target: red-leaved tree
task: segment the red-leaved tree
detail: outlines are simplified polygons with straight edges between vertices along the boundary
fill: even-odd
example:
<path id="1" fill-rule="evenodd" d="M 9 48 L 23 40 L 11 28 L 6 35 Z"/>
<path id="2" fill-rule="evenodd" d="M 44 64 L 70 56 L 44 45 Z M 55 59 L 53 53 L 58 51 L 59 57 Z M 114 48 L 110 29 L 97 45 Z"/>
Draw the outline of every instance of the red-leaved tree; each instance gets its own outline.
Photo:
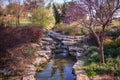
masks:
<path id="1" fill-rule="evenodd" d="M 109 25 L 113 18 L 115 12 L 116 13 L 120 8 L 120 0 L 75 0 L 75 1 L 73 0 L 73 1 L 66 4 L 66 8 L 62 11 L 62 21 L 66 23 L 70 23 L 74 21 L 78 21 L 78 23 L 82 25 L 84 27 L 88 28 L 90 32 L 92 32 L 96 38 L 99 46 L 99 51 L 101 58 L 101 63 L 105 63 L 104 54 L 104 49 L 103 51 L 104 47 L 103 42 L 104 41 L 106 28 L 110 26 Z M 102 34 L 98 35 L 95 31 L 95 28 L 99 27 L 97 28 L 99 28 L 99 32 Z"/>

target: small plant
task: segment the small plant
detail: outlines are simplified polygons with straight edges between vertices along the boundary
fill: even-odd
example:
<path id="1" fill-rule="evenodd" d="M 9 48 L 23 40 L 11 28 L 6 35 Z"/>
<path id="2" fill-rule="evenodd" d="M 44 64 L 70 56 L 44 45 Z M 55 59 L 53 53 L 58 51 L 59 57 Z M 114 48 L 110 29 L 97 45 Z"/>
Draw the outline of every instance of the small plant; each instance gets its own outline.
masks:
<path id="1" fill-rule="evenodd" d="M 98 51 L 98 48 L 94 46 L 91 46 L 88 50 L 83 53 L 87 56 L 89 56 L 93 53 Z"/>
<path id="2" fill-rule="evenodd" d="M 116 38 L 115 42 L 117 45 L 117 47 L 120 47 L 120 36 L 117 38 Z"/>
<path id="3" fill-rule="evenodd" d="M 104 40 L 104 46 L 106 47 L 110 47 L 110 44 L 113 43 L 113 40 L 109 38 L 108 38 Z"/>
<path id="4" fill-rule="evenodd" d="M 86 75 L 91 76 L 95 76 L 96 74 L 96 72 L 94 70 L 90 69 L 86 70 L 87 73 L 85 73 Z"/>
<path id="5" fill-rule="evenodd" d="M 120 55 L 120 48 L 105 48 L 104 50 L 105 54 L 105 58 L 109 58 L 110 57 L 115 58 Z"/>

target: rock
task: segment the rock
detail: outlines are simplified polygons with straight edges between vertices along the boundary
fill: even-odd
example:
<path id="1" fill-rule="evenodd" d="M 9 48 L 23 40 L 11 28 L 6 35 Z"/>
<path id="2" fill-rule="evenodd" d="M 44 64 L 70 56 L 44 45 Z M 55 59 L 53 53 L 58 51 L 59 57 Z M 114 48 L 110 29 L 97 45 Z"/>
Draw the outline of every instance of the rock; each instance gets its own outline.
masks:
<path id="1" fill-rule="evenodd" d="M 89 39 L 89 36 L 84 37 L 82 38 L 84 43 L 87 44 L 88 44 L 87 40 Z"/>
<path id="2" fill-rule="evenodd" d="M 72 39 L 76 38 L 73 36 L 67 36 L 66 38 Z"/>
<path id="3" fill-rule="evenodd" d="M 26 68 L 28 68 L 27 72 L 22 76 L 22 80 L 35 80 L 34 76 L 35 74 L 35 66 L 31 65 L 27 65 Z"/>
<path id="4" fill-rule="evenodd" d="M 28 65 L 25 67 L 29 69 L 26 71 L 27 76 L 29 74 L 30 75 L 34 75 L 35 73 L 35 66 L 33 65 Z"/>
<path id="5" fill-rule="evenodd" d="M 61 41 L 67 37 L 64 35 L 59 34 L 61 33 L 57 33 L 53 31 L 51 31 L 47 34 L 52 37 L 53 37 L 53 38 Z"/>
<path id="6" fill-rule="evenodd" d="M 84 65 L 84 62 L 80 60 L 79 60 L 73 65 L 73 69 L 77 69 L 76 68 Z"/>
<path id="7" fill-rule="evenodd" d="M 44 41 L 40 41 L 41 46 L 46 45 L 50 45 L 50 42 Z"/>
<path id="8" fill-rule="evenodd" d="M 88 76 L 81 74 L 77 74 L 76 79 L 77 80 L 89 80 Z"/>
<path id="9" fill-rule="evenodd" d="M 53 41 L 53 39 L 48 37 L 45 37 L 41 39 L 44 41 Z"/>
<path id="10" fill-rule="evenodd" d="M 40 65 L 41 61 L 41 58 L 40 57 L 36 57 L 35 62 L 34 60 L 33 65 L 37 66 Z"/>
<path id="11" fill-rule="evenodd" d="M 80 52 L 84 51 L 84 49 L 79 47 L 71 46 L 69 46 L 68 50 L 71 51 Z"/>
<path id="12" fill-rule="evenodd" d="M 51 55 L 51 50 L 40 50 L 42 51 L 38 51 L 36 52 L 40 55 Z"/>
<path id="13" fill-rule="evenodd" d="M 75 74 L 84 74 L 85 71 L 83 70 L 77 70 L 76 69 Z"/>
<path id="14" fill-rule="evenodd" d="M 76 39 L 80 39 L 84 36 L 77 36 L 73 37 Z"/>
<path id="15" fill-rule="evenodd" d="M 39 57 L 45 57 L 43 58 L 49 59 L 51 55 L 51 50 L 47 51 L 37 51 L 37 52 L 39 55 Z"/>
<path id="16" fill-rule="evenodd" d="M 89 47 L 88 45 L 83 45 L 83 47 L 86 51 Z"/>
<path id="17" fill-rule="evenodd" d="M 2 69 L 4 70 L 0 70 L 0 74 L 7 75 L 13 75 L 11 71 L 7 69 Z"/>
<path id="18" fill-rule="evenodd" d="M 31 43 L 32 48 L 34 49 L 40 47 L 40 45 L 35 43 Z"/>
<path id="19" fill-rule="evenodd" d="M 54 50 L 55 55 L 56 54 L 61 53 L 63 53 L 64 50 L 62 49 L 58 49 Z"/>
<path id="20" fill-rule="evenodd" d="M 84 72 L 84 70 L 80 70 L 82 69 L 78 70 L 78 67 L 80 67 L 84 65 L 84 62 L 80 60 L 79 60 L 73 65 L 74 73 L 76 76 L 76 80 L 89 80 L 88 76 L 83 74 Z"/>
<path id="21" fill-rule="evenodd" d="M 34 77 L 34 75 L 24 75 L 22 78 L 22 80 L 36 80 Z"/>
<path id="22" fill-rule="evenodd" d="M 114 76 L 110 75 L 97 75 L 93 77 L 92 80 L 114 80 Z M 119 79 L 118 78 L 118 80 L 119 80 Z"/>
<path id="23" fill-rule="evenodd" d="M 62 41 L 62 44 L 66 46 L 71 46 L 76 44 L 76 42 L 74 41 L 69 42 L 71 41 Z"/>

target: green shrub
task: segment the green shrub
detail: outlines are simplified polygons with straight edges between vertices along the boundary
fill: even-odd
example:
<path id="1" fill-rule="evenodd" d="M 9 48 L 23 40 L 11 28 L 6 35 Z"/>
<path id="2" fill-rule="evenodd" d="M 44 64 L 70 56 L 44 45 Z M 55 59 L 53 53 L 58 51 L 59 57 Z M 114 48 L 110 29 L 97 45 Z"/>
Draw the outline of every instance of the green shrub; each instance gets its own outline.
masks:
<path id="1" fill-rule="evenodd" d="M 105 58 L 106 58 L 110 57 L 115 58 L 120 55 L 120 48 L 104 48 L 104 50 Z"/>
<path id="2" fill-rule="evenodd" d="M 89 56 L 93 53 L 98 51 L 98 48 L 94 46 L 91 46 L 91 47 L 83 53 L 87 56 Z"/>
<path id="3" fill-rule="evenodd" d="M 89 76 L 93 76 L 97 74 L 112 74 L 113 73 L 117 75 L 120 75 L 120 57 L 115 58 L 117 59 L 111 58 L 107 58 L 106 63 L 107 64 L 101 64 L 93 62 L 92 62 L 88 65 L 84 65 L 83 68 L 84 69 L 86 73 L 84 74 L 87 74 Z"/>
<path id="4" fill-rule="evenodd" d="M 107 32 L 107 36 L 113 38 L 111 39 L 116 39 L 120 34 L 120 29 L 113 31 L 108 30 L 110 31 Z"/>
<path id="5" fill-rule="evenodd" d="M 119 76 L 120 74 L 120 67 L 117 67 L 115 74 Z"/>
<path id="6" fill-rule="evenodd" d="M 118 48 L 119 46 L 120 48 L 120 36 L 117 38 L 116 38 L 115 42 Z"/>
<path id="7" fill-rule="evenodd" d="M 41 27 L 48 30 L 52 28 L 54 24 L 54 18 L 52 16 L 51 10 L 45 9 L 44 7 L 40 7 L 35 10 L 34 11 L 32 15 L 31 22 L 32 20 L 33 25 L 40 27 Z"/>
<path id="8" fill-rule="evenodd" d="M 87 53 L 87 59 L 85 61 L 84 65 L 82 69 L 84 69 L 86 73 L 84 74 L 87 74 L 89 76 L 93 76 L 97 74 L 111 74 L 120 75 L 120 56 L 119 58 L 120 54 L 120 47 L 116 49 L 114 48 L 106 48 L 104 49 L 105 53 L 105 64 L 101 64 L 99 63 L 100 59 L 100 58 L 97 53 L 93 52 L 95 51 L 91 52 L 93 51 L 90 52 L 90 51 L 91 50 L 87 51 L 91 53 Z"/>
<path id="9" fill-rule="evenodd" d="M 91 64 L 93 62 L 99 62 L 100 61 L 100 57 L 98 53 L 98 48 L 94 46 L 90 47 L 88 50 L 87 49 L 84 53 L 87 58 L 85 61 L 85 65 Z"/>
<path id="10" fill-rule="evenodd" d="M 75 26 L 62 23 L 59 23 L 61 24 L 57 24 L 54 28 L 54 31 L 56 31 L 66 35 L 82 35 L 81 30 L 81 28 L 79 27 L 75 27 Z"/>

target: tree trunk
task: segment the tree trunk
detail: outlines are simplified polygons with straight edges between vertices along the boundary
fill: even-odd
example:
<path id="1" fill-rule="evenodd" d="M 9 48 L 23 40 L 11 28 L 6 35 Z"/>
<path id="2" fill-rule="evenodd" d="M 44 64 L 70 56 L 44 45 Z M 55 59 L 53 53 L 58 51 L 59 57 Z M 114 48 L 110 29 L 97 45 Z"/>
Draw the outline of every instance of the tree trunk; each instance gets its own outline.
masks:
<path id="1" fill-rule="evenodd" d="M 19 26 L 20 24 L 20 16 L 18 14 L 17 18 L 17 22 Z"/>
<path id="2" fill-rule="evenodd" d="M 101 59 L 101 63 L 104 64 L 105 63 L 104 54 L 104 46 L 103 41 L 104 43 L 104 38 L 105 34 L 104 33 L 104 28 L 103 31 L 101 34 L 102 34 L 100 38 L 100 36 L 95 33 L 97 32 L 94 32 L 92 28 L 89 28 L 92 32 L 96 38 L 99 46 L 99 52 Z"/>
<path id="3" fill-rule="evenodd" d="M 103 34 L 100 38 L 93 30 L 93 33 L 97 40 L 99 47 L 99 52 L 101 59 L 101 63 L 104 64 L 105 63 L 104 54 L 104 43 L 103 45 L 104 39 L 104 33 L 100 33 Z"/>
<path id="4" fill-rule="evenodd" d="M 19 26 L 20 24 L 20 19 L 19 21 L 20 17 L 18 14 L 16 17 L 16 26 Z"/>
<path id="5" fill-rule="evenodd" d="M 102 44 L 99 46 L 99 52 L 101 56 L 101 63 L 104 64 L 105 63 L 104 54 L 104 50 L 103 39 L 100 43 Z"/>

